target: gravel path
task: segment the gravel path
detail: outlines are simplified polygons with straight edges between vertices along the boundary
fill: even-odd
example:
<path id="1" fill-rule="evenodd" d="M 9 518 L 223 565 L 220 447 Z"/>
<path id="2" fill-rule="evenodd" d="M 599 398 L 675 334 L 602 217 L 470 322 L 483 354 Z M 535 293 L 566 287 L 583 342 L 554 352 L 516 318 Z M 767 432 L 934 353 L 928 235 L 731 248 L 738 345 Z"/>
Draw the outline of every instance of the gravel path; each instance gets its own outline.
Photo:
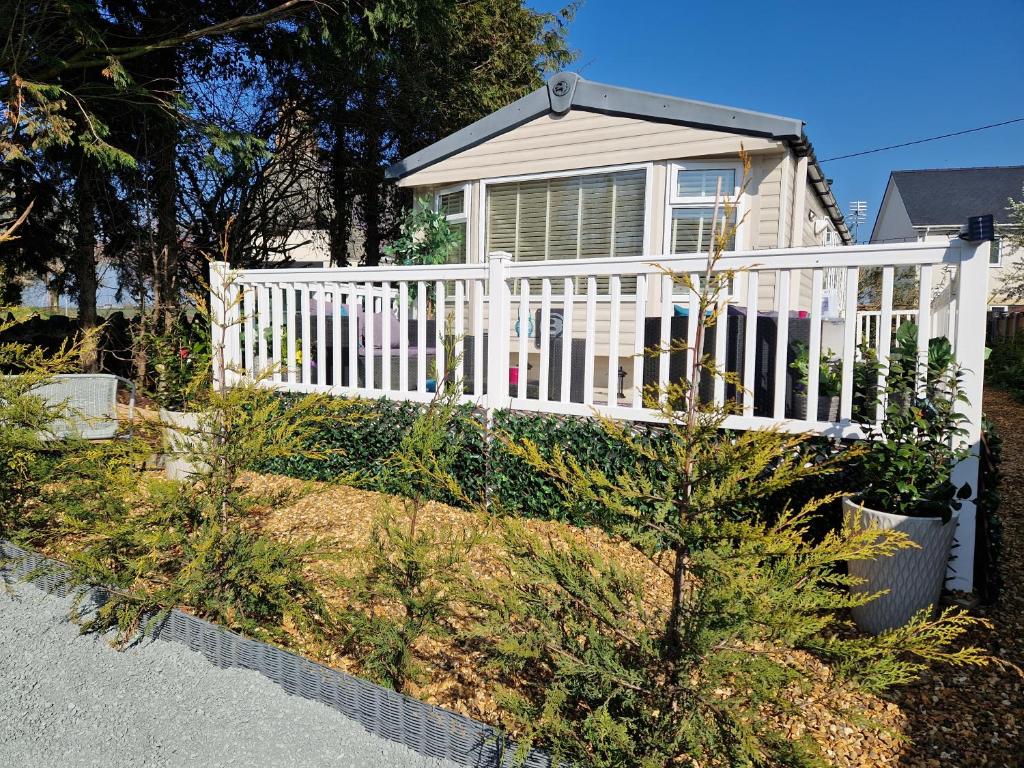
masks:
<path id="1" fill-rule="evenodd" d="M 896 691 L 894 697 L 908 720 L 907 734 L 914 741 L 899 764 L 903 768 L 1024 768 L 1024 678 L 1016 672 L 996 667 L 952 669 L 942 666 L 928 671 L 918 683 Z M 1024 667 L 1024 406 L 1003 391 L 985 389 L 985 412 L 993 419 L 1003 439 L 1003 453 L 1000 516 L 1003 522 L 1003 549 L 1000 567 L 1004 583 L 998 604 L 980 607 L 973 612 L 992 621 L 994 630 L 975 629 L 966 640 L 1019 667 Z"/>
<path id="2" fill-rule="evenodd" d="M 298 766 L 448 768 L 452 763 L 424 758 L 402 746 L 367 733 L 362 727 L 326 706 L 291 696 L 255 671 L 218 669 L 176 642 L 150 641 L 126 652 L 116 652 L 101 638 L 78 635 L 78 627 L 65 621 L 71 602 L 19 584 L 11 596 L 0 587 L 0 765 L 30 768 L 51 766 L 121 768 L 196 766 Z"/>

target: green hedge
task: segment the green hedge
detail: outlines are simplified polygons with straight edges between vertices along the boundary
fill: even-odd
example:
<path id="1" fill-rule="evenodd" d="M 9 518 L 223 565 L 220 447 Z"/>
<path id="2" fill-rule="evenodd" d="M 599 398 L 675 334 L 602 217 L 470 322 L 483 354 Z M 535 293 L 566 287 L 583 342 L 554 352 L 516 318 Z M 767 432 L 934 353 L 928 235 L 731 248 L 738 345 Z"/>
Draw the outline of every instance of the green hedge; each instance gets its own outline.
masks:
<path id="1" fill-rule="evenodd" d="M 1024 335 L 1017 336 L 999 341 L 993 344 L 989 357 L 985 365 L 985 376 L 986 382 L 1007 390 L 1019 399 L 1024 400 Z"/>
<path id="2" fill-rule="evenodd" d="M 472 499 L 483 500 L 485 478 L 490 476 L 493 507 L 510 514 L 582 524 L 610 525 L 611 521 L 602 518 L 608 514 L 577 499 L 567 498 L 550 478 L 536 471 L 506 449 L 501 438 L 493 442 L 488 468 L 481 416 L 469 406 L 463 406 L 451 426 L 451 439 L 461 446 L 462 459 L 456 469 L 457 480 Z M 357 487 L 392 493 L 379 469 L 397 447 L 423 406 L 419 404 L 383 400 L 359 402 L 366 412 L 353 425 L 339 422 L 318 432 L 311 447 L 329 453 L 325 459 L 296 458 L 276 460 L 253 469 L 304 479 L 328 481 L 344 474 L 358 473 Z M 592 419 L 500 411 L 495 415 L 494 429 L 513 444 L 530 438 L 544 455 L 550 456 L 555 446 L 614 477 L 637 460 L 628 450 L 611 438 L 600 425 Z M 658 432 L 638 426 L 639 439 L 661 439 Z M 439 492 L 439 501 L 453 501 Z"/>

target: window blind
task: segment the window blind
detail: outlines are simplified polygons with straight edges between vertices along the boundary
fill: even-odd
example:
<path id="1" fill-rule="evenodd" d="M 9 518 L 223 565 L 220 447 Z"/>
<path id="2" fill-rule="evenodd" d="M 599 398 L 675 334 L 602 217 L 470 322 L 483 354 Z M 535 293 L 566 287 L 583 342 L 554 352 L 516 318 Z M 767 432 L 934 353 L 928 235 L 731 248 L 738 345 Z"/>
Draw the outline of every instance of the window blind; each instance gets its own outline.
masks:
<path id="1" fill-rule="evenodd" d="M 643 255 L 646 185 L 646 171 L 640 170 L 610 173 L 517 182 L 489 187 L 487 195 L 487 252 L 502 250 L 511 253 L 517 262 Z M 599 291 L 608 292 L 608 279 L 604 278 L 598 280 Z M 622 280 L 624 292 L 636 283 L 634 277 Z"/>
<path id="2" fill-rule="evenodd" d="M 671 245 L 671 252 L 675 254 L 706 253 L 711 243 L 713 207 L 702 207 L 698 208 L 672 208 Z M 726 250 L 733 250 L 735 246 L 735 231 L 726 246 Z M 719 215 L 718 228 L 723 225 L 721 210 Z M 730 226 L 736 222 L 734 214 L 730 221 Z"/>

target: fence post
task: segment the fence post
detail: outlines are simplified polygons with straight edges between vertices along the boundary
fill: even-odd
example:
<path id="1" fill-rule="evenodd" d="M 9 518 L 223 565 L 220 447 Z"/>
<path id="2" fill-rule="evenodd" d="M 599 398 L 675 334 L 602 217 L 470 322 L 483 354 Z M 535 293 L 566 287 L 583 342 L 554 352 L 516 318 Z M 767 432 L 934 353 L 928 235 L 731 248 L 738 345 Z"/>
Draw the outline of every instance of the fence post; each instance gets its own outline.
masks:
<path id="1" fill-rule="evenodd" d="M 963 369 L 963 389 L 968 402 L 959 404 L 959 410 L 965 417 L 966 434 L 961 438 L 960 445 L 969 449 L 970 455 L 953 468 L 952 479 L 955 484 L 970 484 L 971 493 L 961 506 L 953 559 L 950 566 L 948 587 L 954 590 L 973 591 L 973 582 L 982 410 L 986 322 L 988 290 L 988 262 L 989 242 L 961 242 L 951 246 L 960 248 L 960 265 L 957 283 L 955 327 L 955 345 L 957 361 Z"/>
<path id="2" fill-rule="evenodd" d="M 498 251 L 488 254 L 488 314 L 487 385 L 488 389 L 486 403 L 489 419 L 495 410 L 508 407 L 509 387 L 510 311 L 510 292 L 506 283 L 506 264 L 511 258 L 510 253 Z"/>

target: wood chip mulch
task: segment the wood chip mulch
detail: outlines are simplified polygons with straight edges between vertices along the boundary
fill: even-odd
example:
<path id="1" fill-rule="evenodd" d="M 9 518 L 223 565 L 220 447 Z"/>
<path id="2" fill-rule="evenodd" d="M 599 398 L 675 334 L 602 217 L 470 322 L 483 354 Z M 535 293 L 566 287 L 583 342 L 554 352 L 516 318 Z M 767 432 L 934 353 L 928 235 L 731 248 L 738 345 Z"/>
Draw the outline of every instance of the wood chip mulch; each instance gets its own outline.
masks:
<path id="1" fill-rule="evenodd" d="M 824 684 L 793 695 L 801 717 L 783 725 L 794 739 L 808 732 L 821 744 L 829 763 L 839 768 L 1024 768 L 1024 679 L 1012 670 L 996 667 L 957 669 L 936 665 L 917 682 L 881 698 L 845 691 Z M 994 629 L 975 629 L 966 641 L 987 649 L 992 655 L 1024 669 L 1024 459 L 1024 407 L 1002 392 L 987 391 L 986 412 L 995 421 L 1004 440 L 1001 518 L 1004 524 L 1002 561 L 1003 593 L 997 605 L 976 607 L 973 612 L 992 621 Z M 374 517 L 380 512 L 384 496 L 346 487 L 315 484 L 313 489 L 291 504 L 267 506 L 257 525 L 268 534 L 288 538 L 318 538 L 343 552 L 364 546 Z M 501 722 L 479 659 L 468 658 L 447 644 L 429 641 L 417 650 L 430 679 L 409 692 L 422 699 L 491 723 Z M 530 521 L 528 525 L 540 534 L 552 533 L 575 536 L 627 565 L 646 569 L 652 595 L 668 588 L 663 575 L 627 546 L 611 542 L 599 531 L 581 531 L 554 523 Z M 424 523 L 441 529 L 487 528 L 490 523 L 481 516 L 433 503 L 427 508 Z M 344 559 L 312 570 L 310 575 L 331 602 L 346 600 L 333 577 L 353 566 Z M 299 651 L 331 666 L 358 673 L 356 662 L 326 648 L 303 647 Z M 253 492 L 268 495 L 297 488 L 297 481 L 272 476 L 251 476 Z M 493 571 L 497 559 L 492 538 L 474 552 L 472 568 L 479 575 Z M 834 714 L 837 706 L 864 714 L 875 726 L 866 725 L 852 717 L 838 720 Z M 828 668 L 802 653 L 797 662 L 827 678 Z"/>
<path id="2" fill-rule="evenodd" d="M 1020 768 L 1024 765 L 1024 679 L 1012 670 L 990 666 L 986 668 L 951 669 L 941 666 L 927 672 L 919 682 L 894 692 L 892 698 L 907 718 L 906 733 L 913 743 L 904 750 L 899 766 L 909 768 Z M 966 641 L 988 650 L 991 654 L 1024 669 L 1024 406 L 1006 393 L 990 389 L 985 392 L 985 410 L 1003 438 L 1001 501 L 999 513 L 1003 523 L 1001 566 L 1004 587 L 996 605 L 978 607 L 971 611 L 992 621 L 994 630 L 975 629 Z"/>
<path id="3" fill-rule="evenodd" d="M 806 670 L 816 682 L 806 689 L 790 692 L 797 715 L 783 719 L 779 724 L 792 739 L 809 735 L 819 743 L 831 764 L 840 768 L 888 768 L 897 766 L 903 743 L 904 718 L 896 704 L 830 683 L 828 668 L 808 654 L 793 653 L 790 662 Z M 357 552 L 367 541 L 372 524 L 387 499 L 383 495 L 342 486 L 303 483 L 279 476 L 251 475 L 249 489 L 255 496 L 269 499 L 292 493 L 301 497 L 284 504 L 267 503 L 256 520 L 263 533 L 285 539 L 319 539 L 331 553 Z M 430 639 L 413 648 L 426 673 L 421 685 L 411 685 L 406 692 L 420 699 L 496 725 L 513 726 L 504 721 L 491 693 L 495 686 L 482 661 L 454 644 Z M 626 543 L 612 541 L 599 529 L 580 530 L 554 522 L 531 520 L 525 523 L 533 532 L 545 538 L 571 537 L 644 577 L 647 595 L 666 604 L 671 587 L 668 577 Z M 348 601 L 336 577 L 360 566 L 357 561 L 344 557 L 311 564 L 306 573 L 329 602 L 342 608 Z M 420 523 L 437 531 L 466 529 L 487 530 L 491 524 L 486 517 L 432 502 L 423 512 Z M 336 648 L 295 637 L 293 649 L 329 666 L 359 674 L 358 664 Z M 496 538 L 486 536 L 471 554 L 471 570 L 479 578 L 495 577 L 501 559 Z M 838 718 L 837 709 L 851 713 Z"/>

